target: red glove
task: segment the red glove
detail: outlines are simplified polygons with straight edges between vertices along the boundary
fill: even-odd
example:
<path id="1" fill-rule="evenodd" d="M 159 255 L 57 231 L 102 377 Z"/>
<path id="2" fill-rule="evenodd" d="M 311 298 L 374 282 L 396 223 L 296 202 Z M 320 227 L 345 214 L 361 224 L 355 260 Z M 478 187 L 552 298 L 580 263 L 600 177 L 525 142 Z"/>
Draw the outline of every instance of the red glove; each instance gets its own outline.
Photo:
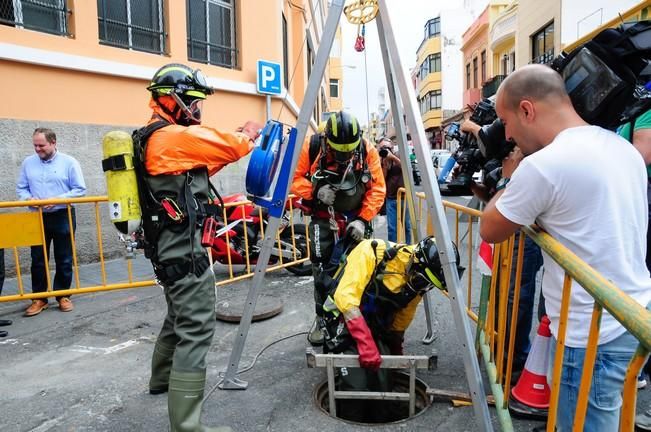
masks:
<path id="1" fill-rule="evenodd" d="M 362 316 L 346 321 L 346 325 L 351 335 L 356 342 L 359 354 L 359 362 L 361 367 L 375 371 L 379 369 L 382 362 L 382 359 L 379 352 L 370 330 Z"/>

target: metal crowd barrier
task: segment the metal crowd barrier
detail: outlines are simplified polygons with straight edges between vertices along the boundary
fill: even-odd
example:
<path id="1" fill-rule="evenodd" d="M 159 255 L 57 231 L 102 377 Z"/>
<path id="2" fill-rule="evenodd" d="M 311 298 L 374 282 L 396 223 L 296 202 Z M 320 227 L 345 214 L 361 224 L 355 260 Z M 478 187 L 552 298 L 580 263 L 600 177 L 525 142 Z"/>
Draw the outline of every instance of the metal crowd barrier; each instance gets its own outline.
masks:
<path id="1" fill-rule="evenodd" d="M 124 289 L 148 287 L 157 284 L 147 261 L 147 276 L 134 277 L 133 259 L 122 260 L 126 269 L 126 278 L 124 266 L 116 269 L 113 260 L 110 275 L 107 267 L 105 239 L 109 236 L 118 237 L 118 233 L 111 225 L 108 229 L 110 233 L 102 229 L 102 218 L 109 225 L 105 204 L 108 200 L 106 196 L 90 196 L 79 198 L 0 202 L 0 247 L 13 256 L 17 290 L 15 294 L 0 295 L 0 302 L 5 302 Z M 47 253 L 42 214 L 45 207 L 51 205 L 66 205 L 69 227 L 72 227 L 72 208 L 75 207 L 77 226 L 77 233 L 70 228 L 70 241 L 72 243 L 73 281 L 71 289 L 52 291 L 52 271 L 50 267 L 50 258 Z M 94 248 L 93 255 L 99 263 L 98 274 L 89 274 L 91 266 L 84 266 L 83 272 L 87 279 L 99 280 L 83 287 L 80 276 L 79 245 L 75 238 L 79 233 L 80 220 L 79 216 L 84 205 L 91 206 L 90 212 L 94 215 Z M 42 247 L 45 260 L 45 271 L 48 288 L 46 292 L 36 293 L 26 292 L 23 270 L 30 267 L 25 261 L 30 259 L 29 254 L 30 247 Z M 272 271 L 309 262 L 309 234 L 305 223 L 306 256 L 298 257 L 295 236 L 296 209 L 290 199 L 286 230 L 291 230 L 292 254 L 287 258 L 281 253 L 276 264 L 268 267 L 266 271 Z M 243 218 L 244 248 L 245 261 L 243 270 L 238 271 L 232 261 L 231 247 L 226 248 L 226 265 L 228 272 L 227 278 L 215 282 L 219 286 L 252 277 L 254 264 L 250 259 L 250 240 L 248 237 L 247 220 Z M 227 227 L 233 222 L 228 219 L 227 210 L 235 207 L 251 205 L 251 201 L 246 200 L 225 204 L 223 214 L 223 226 Z M 262 209 L 258 208 L 261 221 L 259 238 L 264 237 L 264 225 L 262 221 Z M 126 255 L 126 243 L 116 248 L 119 254 Z M 231 237 L 227 228 L 224 233 L 227 245 L 231 245 Z M 277 235 L 278 246 L 281 250 L 281 238 Z"/>
<path id="2" fill-rule="evenodd" d="M 601 314 L 605 309 L 638 340 L 638 347 L 628 366 L 622 392 L 623 401 L 620 420 L 620 431 L 633 432 L 637 393 L 637 377 L 651 351 L 651 312 L 642 306 L 549 235 L 536 226 L 522 227 L 517 256 L 513 254 L 515 236 L 500 244 L 494 244 L 492 276 L 482 276 L 478 316 L 471 311 L 472 302 L 471 292 L 472 276 L 468 276 L 468 314 L 477 325 L 476 342 L 478 355 L 482 357 L 495 401 L 497 416 L 503 431 L 513 430 L 509 409 L 509 400 L 517 320 L 525 236 L 529 236 L 536 244 L 565 270 L 557 343 L 552 370 L 550 405 L 547 417 L 547 432 L 554 431 L 557 418 L 561 372 L 568 318 L 571 288 L 573 280 L 583 287 L 595 300 L 581 378 L 573 427 L 573 431 L 583 431 L 599 336 Z M 467 231 L 468 263 L 474 262 L 473 256 L 476 252 L 472 245 L 472 222 L 474 217 L 480 217 L 482 212 L 445 201 L 443 207 L 455 211 L 456 219 L 455 229 L 457 245 L 461 248 L 459 241 L 460 213 L 467 215 L 468 221 Z M 404 190 L 398 193 L 397 212 L 399 216 L 398 226 L 399 240 L 404 234 L 404 211 L 401 198 Z M 508 311 L 507 306 L 512 268 L 516 266 L 512 309 Z M 508 335 L 506 325 L 508 314 L 511 318 Z M 422 212 L 423 206 L 419 203 L 416 211 Z M 434 234 L 431 230 L 428 223 L 428 234 Z M 419 194 L 420 202 L 425 198 Z"/>
<path id="3" fill-rule="evenodd" d="M 460 255 L 465 247 L 466 256 L 461 255 L 462 264 L 466 267 L 464 278 L 467 274 L 466 285 L 467 289 L 466 296 L 466 313 L 472 320 L 476 322 L 479 316 L 471 308 L 473 297 L 472 289 L 473 265 L 475 255 L 473 226 L 478 222 L 481 212 L 477 210 L 454 203 L 449 201 L 443 200 L 443 205 L 446 212 L 454 212 L 455 216 L 454 233 L 454 241 L 458 248 Z M 406 190 L 400 187 L 397 194 L 397 239 L 398 243 L 404 242 L 405 236 L 405 220 L 406 206 L 404 206 Z M 414 204 L 418 220 L 426 220 L 426 235 L 436 235 L 435 231 L 431 222 L 432 216 L 428 210 L 426 204 L 425 194 L 419 191 L 416 195 L 418 201 Z M 464 224 L 466 229 L 465 233 L 461 235 Z M 467 219 L 461 222 L 462 216 Z M 447 291 L 442 294 L 447 295 Z"/>

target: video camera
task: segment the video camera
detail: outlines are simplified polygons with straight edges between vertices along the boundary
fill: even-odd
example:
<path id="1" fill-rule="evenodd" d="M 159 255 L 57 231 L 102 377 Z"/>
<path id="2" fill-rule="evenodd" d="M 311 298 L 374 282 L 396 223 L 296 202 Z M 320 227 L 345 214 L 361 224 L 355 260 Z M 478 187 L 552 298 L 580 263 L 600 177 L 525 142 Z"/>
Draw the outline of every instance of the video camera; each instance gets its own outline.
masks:
<path id="1" fill-rule="evenodd" d="M 649 72 L 651 61 L 651 21 L 650 20 L 622 24 L 616 28 L 605 28 L 590 40 L 570 52 L 564 52 L 552 61 L 551 67 L 563 77 L 566 89 L 576 111 L 585 121 L 611 130 L 634 119 L 651 108 L 651 92 L 643 86 L 649 79 Z"/>
<path id="2" fill-rule="evenodd" d="M 447 138 L 457 140 L 459 144 L 456 151 L 452 156 L 459 166 L 456 177 L 448 185 L 448 189 L 453 192 L 463 193 L 468 190 L 472 182 L 472 175 L 479 170 L 493 171 L 495 163 L 488 163 L 497 160 L 499 165 L 502 159 L 512 151 L 515 145 L 512 141 L 506 141 L 503 123 L 497 117 L 493 102 L 487 98 L 480 101 L 476 106 L 470 118 L 471 121 L 481 126 L 478 139 L 472 134 L 466 134 L 460 133 L 460 123 L 452 123 L 445 134 Z"/>
<path id="3" fill-rule="evenodd" d="M 562 76 L 568 94 L 577 113 L 588 123 L 613 130 L 620 125 L 631 121 L 651 108 L 651 55 L 651 20 L 625 23 L 617 27 L 603 30 L 590 40 L 570 52 L 564 52 L 552 61 L 550 66 Z M 459 123 L 453 123 L 446 133 L 446 137 L 457 140 L 459 145 L 453 157 L 460 167 L 457 176 L 447 187 L 452 191 L 466 191 L 472 182 L 472 174 L 482 168 L 486 174 L 484 184 L 490 188 L 490 183 L 497 181 L 502 173 L 497 168 L 514 147 L 515 143 L 506 141 L 503 126 L 496 116 L 493 103 L 489 98 L 478 103 L 470 119 L 481 126 L 478 140 L 471 134 L 461 134 Z"/>

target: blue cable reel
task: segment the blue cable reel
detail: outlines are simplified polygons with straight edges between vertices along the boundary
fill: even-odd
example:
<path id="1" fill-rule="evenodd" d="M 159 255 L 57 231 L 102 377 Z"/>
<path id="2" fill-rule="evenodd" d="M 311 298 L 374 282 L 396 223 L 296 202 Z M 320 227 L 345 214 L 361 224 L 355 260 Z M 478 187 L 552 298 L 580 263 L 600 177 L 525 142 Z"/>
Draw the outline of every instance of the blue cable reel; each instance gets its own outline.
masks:
<path id="1" fill-rule="evenodd" d="M 246 179 L 246 191 L 253 196 L 253 200 L 256 204 L 269 210 L 269 215 L 275 217 L 281 217 L 284 209 L 284 202 L 292 175 L 291 169 L 292 157 L 295 148 L 297 131 L 294 127 L 290 127 L 288 135 L 283 134 L 285 125 L 275 120 L 269 120 L 263 129 L 253 151 L 247 168 Z"/>

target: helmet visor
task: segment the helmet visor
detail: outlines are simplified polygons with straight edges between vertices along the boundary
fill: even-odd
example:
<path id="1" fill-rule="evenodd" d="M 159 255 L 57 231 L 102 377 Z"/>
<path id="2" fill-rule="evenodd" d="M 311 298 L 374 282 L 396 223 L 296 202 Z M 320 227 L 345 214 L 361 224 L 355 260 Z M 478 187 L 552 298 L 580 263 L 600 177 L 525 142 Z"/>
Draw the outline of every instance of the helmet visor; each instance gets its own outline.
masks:
<path id="1" fill-rule="evenodd" d="M 207 94 L 211 94 L 213 93 L 212 88 L 208 86 L 207 80 L 205 76 L 202 72 L 201 70 L 197 69 L 193 72 L 193 79 L 196 85 Z"/>
<path id="2" fill-rule="evenodd" d="M 188 116 L 193 123 L 200 124 L 202 117 L 202 110 L 204 99 L 194 99 L 190 104 L 188 108 L 189 112 Z"/>

